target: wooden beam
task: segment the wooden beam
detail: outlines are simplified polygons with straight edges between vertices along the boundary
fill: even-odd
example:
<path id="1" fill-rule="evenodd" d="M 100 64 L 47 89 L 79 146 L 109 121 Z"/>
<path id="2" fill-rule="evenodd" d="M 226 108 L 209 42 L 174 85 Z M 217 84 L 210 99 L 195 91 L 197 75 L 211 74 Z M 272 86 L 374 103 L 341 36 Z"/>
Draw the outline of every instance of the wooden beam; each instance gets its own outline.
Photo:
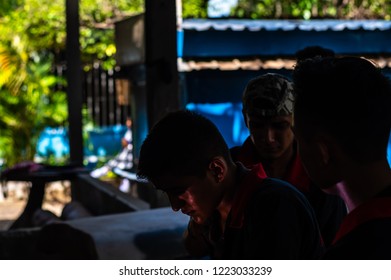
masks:
<path id="1" fill-rule="evenodd" d="M 149 128 L 164 115 L 168 112 L 176 110 L 180 108 L 180 102 L 178 84 L 177 57 L 177 32 L 176 3 L 172 0 L 145 0 L 145 48 L 146 80 L 147 112 Z"/>
<path id="2" fill-rule="evenodd" d="M 67 88 L 68 113 L 69 129 L 70 153 L 70 158 L 71 164 L 83 166 L 83 156 L 84 158 L 83 149 L 82 126 L 82 68 L 80 52 L 79 31 L 80 24 L 79 21 L 79 0 L 66 0 L 66 32 L 67 36 L 66 43 L 66 55 L 67 67 L 66 74 L 68 83 Z"/>

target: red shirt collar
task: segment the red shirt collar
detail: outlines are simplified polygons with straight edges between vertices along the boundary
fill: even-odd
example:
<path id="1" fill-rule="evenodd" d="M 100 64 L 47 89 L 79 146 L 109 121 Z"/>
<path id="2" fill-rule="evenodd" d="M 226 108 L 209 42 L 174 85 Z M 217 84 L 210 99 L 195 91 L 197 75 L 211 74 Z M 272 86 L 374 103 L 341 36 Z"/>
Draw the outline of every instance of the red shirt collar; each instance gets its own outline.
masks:
<path id="1" fill-rule="evenodd" d="M 339 240 L 356 228 L 362 224 L 372 220 L 386 218 L 391 218 L 391 197 L 376 197 L 362 204 L 356 208 L 344 218 L 339 230 L 337 233 L 333 243 L 334 244 Z"/>
<path id="2" fill-rule="evenodd" d="M 290 163 L 289 169 L 286 176 L 282 179 L 290 183 L 298 189 L 303 192 L 308 192 L 310 188 L 311 181 L 306 172 L 302 164 L 300 157 L 295 150 L 295 156 L 291 164 Z M 237 160 L 242 163 L 245 167 L 251 168 L 253 165 L 261 163 L 261 159 L 257 156 L 257 152 L 253 143 L 250 137 L 248 137 L 243 144 L 240 150 Z"/>
<path id="3" fill-rule="evenodd" d="M 250 137 L 248 137 L 240 148 L 240 151 L 236 160 L 240 162 L 245 166 L 249 168 L 254 165 L 260 163 L 261 161 L 257 155 L 257 152 L 253 143 Z"/>
<path id="4" fill-rule="evenodd" d="M 295 156 L 293 161 L 289 167 L 288 173 L 286 177 L 282 179 L 290 183 L 298 189 L 303 192 L 309 192 L 311 183 L 311 181 L 309 177 L 302 164 L 300 157 L 297 152 L 295 152 Z"/>

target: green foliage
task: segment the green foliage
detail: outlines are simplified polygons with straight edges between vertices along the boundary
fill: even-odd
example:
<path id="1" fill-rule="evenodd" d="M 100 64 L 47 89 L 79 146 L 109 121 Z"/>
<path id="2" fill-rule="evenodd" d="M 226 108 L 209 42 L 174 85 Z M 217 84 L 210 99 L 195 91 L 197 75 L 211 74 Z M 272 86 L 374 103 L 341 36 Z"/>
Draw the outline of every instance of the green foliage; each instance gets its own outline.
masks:
<path id="1" fill-rule="evenodd" d="M 65 86 L 64 80 L 53 75 L 53 67 L 64 59 L 66 35 L 65 0 L 60 1 L 46 0 L 1 0 L 0 13 L 0 158 L 5 158 L 7 167 L 20 161 L 33 159 L 37 140 L 40 133 L 47 126 L 60 126 L 66 124 L 67 118 L 66 93 L 55 89 L 57 84 Z M 115 64 L 114 58 L 115 52 L 113 24 L 114 20 L 143 11 L 143 0 L 81 0 L 80 5 L 80 16 L 81 20 L 80 41 L 82 52 L 82 60 L 86 67 L 98 61 L 107 69 L 112 69 Z M 49 162 L 53 162 L 53 158 L 48 158 Z"/>
<path id="2" fill-rule="evenodd" d="M 22 2 L 22 0 L 0 0 L 0 17 L 4 16 L 10 12 L 12 10 L 18 7 Z"/>
<path id="3" fill-rule="evenodd" d="M 139 13 L 143 12 L 144 1 L 140 0 L 134 0 L 130 1 L 122 0 L 118 0 L 114 1 L 110 0 L 84 0 L 80 2 L 80 16 L 81 18 L 80 41 L 82 51 L 82 60 L 86 67 L 87 70 L 94 62 L 99 61 L 102 65 L 104 69 L 113 69 L 115 65 L 115 54 L 116 50 L 114 40 L 114 22 L 119 19 Z"/>
<path id="4" fill-rule="evenodd" d="M 183 0 L 182 3 L 182 17 L 185 18 L 206 18 L 207 16 L 207 0 Z"/>
<path id="5" fill-rule="evenodd" d="M 380 19 L 391 20 L 391 4 L 389 0 L 362 0 L 352 1 L 330 0 L 243 0 L 239 0 L 237 6 L 232 11 L 230 17 L 235 18 L 260 19 L 302 19 L 325 18 L 354 19 Z M 205 18 L 207 17 L 205 0 L 182 0 L 183 18 Z"/>
<path id="6" fill-rule="evenodd" d="M 21 67 L 16 70 L 10 69 L 6 70 L 14 73 L 1 87 L 0 104 L 1 128 L 0 141 L 4 146 L 1 147 L 2 155 L 6 160 L 7 165 L 11 165 L 22 160 L 33 159 L 36 145 L 39 134 L 45 126 L 57 126 L 65 122 L 67 117 L 66 97 L 64 92 L 58 91 L 53 91 L 53 87 L 57 82 L 57 78 L 51 74 L 51 70 L 52 62 L 49 55 L 47 59 L 32 56 L 24 63 L 20 63 Z M 3 68 L 0 73 L 6 72 Z"/>

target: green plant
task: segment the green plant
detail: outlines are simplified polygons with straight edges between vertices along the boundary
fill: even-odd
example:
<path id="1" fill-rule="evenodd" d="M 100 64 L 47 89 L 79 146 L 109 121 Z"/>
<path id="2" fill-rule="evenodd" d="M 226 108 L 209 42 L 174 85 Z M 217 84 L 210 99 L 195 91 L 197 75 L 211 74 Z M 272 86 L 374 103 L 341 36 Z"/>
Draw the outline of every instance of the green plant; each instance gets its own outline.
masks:
<path id="1" fill-rule="evenodd" d="M 65 1 L 39 0 L 9 0 L 6 5 L 0 5 L 0 147 L 0 157 L 5 159 L 7 167 L 22 160 L 33 160 L 35 153 L 36 142 L 41 131 L 48 126 L 67 126 L 67 116 L 66 93 L 58 88 L 65 88 L 66 84 L 63 78 L 55 76 L 53 69 L 57 63 L 61 63 L 64 57 L 66 33 L 65 12 Z M 98 61 L 107 69 L 112 69 L 115 63 L 114 58 L 115 53 L 113 24 L 115 20 L 143 11 L 143 0 L 130 1 L 124 0 L 82 0 L 80 4 L 81 31 L 80 42 L 82 49 L 82 59 L 86 68 Z M 44 5 L 46 12 L 41 12 Z M 48 163 L 54 159 L 48 158 Z"/>

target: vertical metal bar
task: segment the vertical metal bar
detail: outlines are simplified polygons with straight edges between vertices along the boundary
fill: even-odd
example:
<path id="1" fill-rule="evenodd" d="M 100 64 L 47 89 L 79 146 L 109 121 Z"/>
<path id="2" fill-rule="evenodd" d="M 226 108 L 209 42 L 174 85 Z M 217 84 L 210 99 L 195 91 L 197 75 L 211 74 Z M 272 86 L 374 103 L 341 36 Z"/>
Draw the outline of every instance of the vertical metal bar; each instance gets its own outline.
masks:
<path id="1" fill-rule="evenodd" d="M 113 70 L 108 70 L 110 71 L 106 71 L 107 75 L 107 88 L 109 99 L 109 121 L 110 125 L 114 125 L 117 124 L 116 110 L 115 112 L 115 110 L 117 106 L 116 102 L 116 98 L 114 84 L 114 74 Z"/>
<path id="2" fill-rule="evenodd" d="M 106 125 L 111 125 L 110 118 L 111 111 L 110 110 L 110 97 L 108 89 L 108 83 L 109 79 L 108 76 L 108 72 L 102 68 L 102 87 L 103 93 L 105 96 L 106 101 L 105 102 L 104 107 L 105 105 L 105 119 Z"/>
<path id="3" fill-rule="evenodd" d="M 94 100 L 93 86 L 92 79 L 92 71 L 90 70 L 85 72 L 84 73 L 84 78 L 86 99 L 86 103 L 88 111 L 88 112 L 92 117 L 93 120 L 95 115 Z"/>
<path id="4" fill-rule="evenodd" d="M 100 64 L 98 68 L 97 67 L 98 79 L 98 94 L 100 103 L 99 104 L 100 112 L 99 116 L 99 120 L 100 126 L 102 126 L 106 125 L 105 120 L 105 116 L 106 112 L 105 107 L 106 98 L 103 92 L 102 81 L 102 70 Z"/>
<path id="5" fill-rule="evenodd" d="M 96 125 L 101 125 L 100 120 L 100 112 L 101 112 L 100 108 L 100 104 L 99 85 L 99 74 L 95 63 L 91 71 L 92 75 L 92 85 L 94 100 L 94 113 L 93 118 L 95 126 Z"/>

